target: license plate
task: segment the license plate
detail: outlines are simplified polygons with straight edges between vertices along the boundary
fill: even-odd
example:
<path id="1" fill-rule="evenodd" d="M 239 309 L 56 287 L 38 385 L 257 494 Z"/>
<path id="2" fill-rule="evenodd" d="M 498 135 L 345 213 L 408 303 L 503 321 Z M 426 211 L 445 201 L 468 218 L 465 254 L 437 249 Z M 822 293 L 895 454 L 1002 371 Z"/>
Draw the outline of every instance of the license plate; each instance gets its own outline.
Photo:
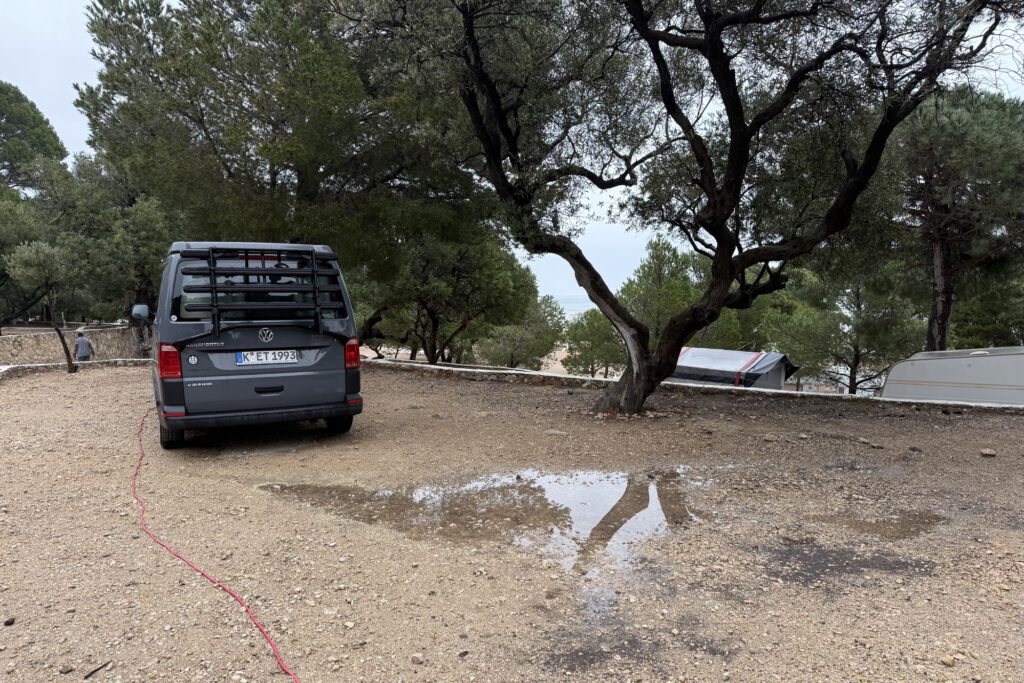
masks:
<path id="1" fill-rule="evenodd" d="M 265 351 L 256 351 L 236 352 L 236 366 L 261 365 L 265 364 L 298 363 L 297 350 L 267 350 Z"/>

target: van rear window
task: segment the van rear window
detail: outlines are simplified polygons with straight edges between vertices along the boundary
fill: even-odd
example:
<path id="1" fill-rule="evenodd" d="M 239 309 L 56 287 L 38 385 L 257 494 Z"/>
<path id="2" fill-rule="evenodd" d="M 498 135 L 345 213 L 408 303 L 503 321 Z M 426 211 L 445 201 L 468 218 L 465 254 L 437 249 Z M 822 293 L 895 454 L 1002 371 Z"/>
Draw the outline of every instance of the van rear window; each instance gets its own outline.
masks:
<path id="1" fill-rule="evenodd" d="M 313 275 L 290 273 L 290 270 L 309 269 L 309 263 L 304 260 L 275 260 L 257 273 L 218 274 L 216 278 L 216 294 L 221 320 L 279 320 L 312 319 L 316 313 L 311 304 L 316 303 L 312 289 Z M 189 291 L 189 289 L 211 290 L 210 274 L 190 274 L 185 272 L 196 265 L 196 261 L 182 261 L 172 303 L 172 314 L 180 321 L 212 320 L 211 310 L 194 310 L 194 307 L 206 308 L 212 303 L 212 293 L 208 291 Z M 347 317 L 339 279 L 336 274 L 318 274 L 319 304 L 343 304 L 321 310 L 322 319 L 337 319 Z M 218 259 L 217 270 L 250 269 L 255 265 L 253 261 Z M 246 286 L 274 285 L 279 291 L 254 291 Z M 288 291 L 288 286 L 294 286 L 296 291 Z"/>

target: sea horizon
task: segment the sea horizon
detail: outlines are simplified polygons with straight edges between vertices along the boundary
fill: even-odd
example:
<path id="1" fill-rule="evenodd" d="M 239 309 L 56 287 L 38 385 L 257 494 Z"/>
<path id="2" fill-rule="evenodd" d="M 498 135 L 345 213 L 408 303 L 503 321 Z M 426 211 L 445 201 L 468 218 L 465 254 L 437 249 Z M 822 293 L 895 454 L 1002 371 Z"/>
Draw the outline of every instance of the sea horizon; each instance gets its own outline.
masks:
<path id="1" fill-rule="evenodd" d="M 586 311 L 596 307 L 586 294 L 581 291 L 580 293 L 572 293 L 554 294 L 552 295 L 564 311 L 567 317 L 571 319 L 576 317 Z"/>

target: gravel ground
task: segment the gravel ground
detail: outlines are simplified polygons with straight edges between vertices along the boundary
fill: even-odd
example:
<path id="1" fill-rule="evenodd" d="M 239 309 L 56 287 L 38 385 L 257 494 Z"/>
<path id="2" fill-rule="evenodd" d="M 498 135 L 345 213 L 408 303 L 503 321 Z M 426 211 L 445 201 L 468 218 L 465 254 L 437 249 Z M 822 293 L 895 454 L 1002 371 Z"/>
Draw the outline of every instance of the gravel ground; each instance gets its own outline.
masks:
<path id="1" fill-rule="evenodd" d="M 452 380 L 368 368 L 364 375 L 366 409 L 349 435 L 329 435 L 311 425 L 194 434 L 185 450 L 162 452 L 152 419 L 142 431 L 147 455 L 139 487 L 154 531 L 249 600 L 301 681 L 773 681 L 1024 681 L 1024 504 L 1021 499 L 1024 417 L 1007 412 L 727 395 L 657 395 L 645 419 L 599 419 L 587 413 L 597 391 Z M 97 681 L 286 681 L 268 648 L 237 605 L 142 535 L 130 489 L 137 423 L 152 402 L 147 368 L 95 368 L 72 375 L 45 372 L 0 383 L 0 681 L 84 680 Z"/>

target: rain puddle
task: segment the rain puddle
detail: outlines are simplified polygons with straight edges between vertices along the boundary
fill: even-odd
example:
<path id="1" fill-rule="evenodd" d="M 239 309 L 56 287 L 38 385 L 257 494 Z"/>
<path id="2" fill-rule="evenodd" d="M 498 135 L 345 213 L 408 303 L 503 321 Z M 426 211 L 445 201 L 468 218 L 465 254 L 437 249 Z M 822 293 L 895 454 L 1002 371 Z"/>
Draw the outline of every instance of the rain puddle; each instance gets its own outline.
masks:
<path id="1" fill-rule="evenodd" d="M 688 477 L 685 465 L 671 470 L 646 473 L 578 471 L 567 474 L 546 474 L 530 469 L 511 475 L 485 477 L 459 486 L 413 486 L 390 490 L 374 491 L 355 486 L 299 484 L 264 484 L 259 489 L 320 507 L 347 518 L 370 524 L 381 524 L 416 537 L 440 537 L 460 541 L 507 540 L 561 564 L 565 569 L 587 574 L 600 555 L 620 561 L 628 560 L 633 542 L 667 532 L 672 527 L 703 522 L 703 515 L 687 505 L 684 489 L 706 486 L 707 481 Z"/>

